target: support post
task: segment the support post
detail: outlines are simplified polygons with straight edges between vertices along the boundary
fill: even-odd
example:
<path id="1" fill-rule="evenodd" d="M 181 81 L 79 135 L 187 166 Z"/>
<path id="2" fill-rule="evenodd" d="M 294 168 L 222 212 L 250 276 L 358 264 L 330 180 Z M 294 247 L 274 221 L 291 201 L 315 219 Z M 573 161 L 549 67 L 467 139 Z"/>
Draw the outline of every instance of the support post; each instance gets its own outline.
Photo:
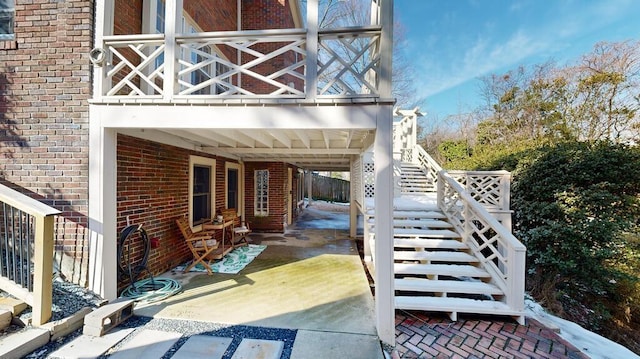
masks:
<path id="1" fill-rule="evenodd" d="M 175 93 L 178 86 L 178 79 L 177 58 L 180 50 L 177 48 L 176 35 L 181 24 L 183 1 L 181 0 L 166 0 L 165 4 L 165 46 L 164 69 L 165 77 L 163 93 L 164 100 L 171 101 Z"/>
<path id="2" fill-rule="evenodd" d="M 52 297 L 53 288 L 52 287 L 53 266 L 54 228 L 54 216 L 47 216 L 39 215 L 35 217 L 36 224 L 35 229 L 34 263 L 33 294 L 34 301 L 33 306 L 33 324 L 37 326 L 44 324 L 51 319 Z"/>
<path id="3" fill-rule="evenodd" d="M 318 34 L 319 30 L 318 17 L 318 0 L 307 0 L 307 26 L 306 49 L 307 52 L 306 65 L 305 86 L 306 98 L 312 100 L 317 97 L 317 86 L 318 80 L 317 76 L 318 68 Z"/>
<path id="4" fill-rule="evenodd" d="M 393 166 L 392 138 L 391 134 L 392 128 L 392 118 L 391 111 L 380 111 L 375 139 L 375 195 L 374 199 L 375 207 L 375 240 L 374 255 L 376 292 L 376 311 L 378 335 L 382 341 L 393 345 L 395 341 L 395 317 L 394 288 L 393 281 L 394 277 L 393 258 Z"/>
<path id="5" fill-rule="evenodd" d="M 114 11 L 114 0 L 96 0 L 95 9 L 95 17 L 94 48 L 104 48 L 104 36 L 113 35 Z M 101 99 L 106 90 L 110 85 L 106 80 L 107 69 L 106 64 L 102 66 L 94 66 L 93 71 L 93 99 Z M 111 56 L 108 51 L 106 63 L 111 63 Z"/>
<path id="6" fill-rule="evenodd" d="M 307 190 L 308 202 L 308 206 L 310 206 L 311 205 L 313 200 L 312 197 L 312 181 L 313 173 L 310 169 L 306 172 L 308 173 L 307 182 Z"/>
<path id="7" fill-rule="evenodd" d="M 391 345 L 395 345 L 395 306 L 394 299 L 393 234 L 393 142 L 392 136 L 393 108 L 382 107 L 378 116 L 374 147 L 375 159 L 375 233 L 376 239 L 374 251 L 375 255 L 376 310 L 378 335 L 381 341 Z M 392 60 L 393 38 L 393 0 L 378 0 L 381 27 L 382 29 L 380 47 L 381 58 L 379 91 L 382 98 L 392 98 Z"/>
<path id="8" fill-rule="evenodd" d="M 357 219 L 358 211 L 356 197 L 356 192 L 354 186 L 353 176 L 355 175 L 354 164 L 355 157 L 352 156 L 350 163 L 350 171 L 352 178 L 350 182 L 349 188 L 350 192 L 350 207 L 349 205 L 350 211 L 350 238 L 357 238 Z"/>
<path id="9" fill-rule="evenodd" d="M 116 146 L 117 134 L 115 129 L 104 128 L 97 108 L 90 105 L 89 164 L 89 231 L 90 235 L 89 250 L 89 289 L 106 299 L 115 299 L 117 295 L 117 255 L 116 244 L 117 240 L 116 219 Z"/>

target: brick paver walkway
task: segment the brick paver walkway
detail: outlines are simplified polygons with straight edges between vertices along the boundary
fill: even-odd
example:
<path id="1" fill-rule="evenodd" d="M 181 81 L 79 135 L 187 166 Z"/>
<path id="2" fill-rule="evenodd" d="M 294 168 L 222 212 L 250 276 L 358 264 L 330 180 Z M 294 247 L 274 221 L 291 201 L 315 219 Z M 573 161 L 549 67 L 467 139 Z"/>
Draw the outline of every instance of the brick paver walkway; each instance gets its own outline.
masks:
<path id="1" fill-rule="evenodd" d="M 400 358 L 572 358 L 589 359 L 582 352 L 551 330 L 543 326 L 535 320 L 527 319 L 527 325 L 519 325 L 515 322 L 508 321 L 486 320 L 459 320 L 455 322 L 451 321 L 446 317 L 435 315 L 431 316 L 418 312 L 396 311 L 396 349 Z"/>

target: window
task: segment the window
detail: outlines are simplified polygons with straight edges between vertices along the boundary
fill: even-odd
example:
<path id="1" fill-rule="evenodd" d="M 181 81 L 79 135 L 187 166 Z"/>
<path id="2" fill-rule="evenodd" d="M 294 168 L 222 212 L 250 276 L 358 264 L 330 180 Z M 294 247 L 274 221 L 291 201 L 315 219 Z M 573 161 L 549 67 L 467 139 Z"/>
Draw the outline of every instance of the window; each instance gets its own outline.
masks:
<path id="1" fill-rule="evenodd" d="M 233 163 L 228 163 L 228 161 L 225 165 L 226 171 L 226 179 L 225 183 L 226 189 L 226 208 L 236 208 L 239 214 L 244 210 L 241 208 L 240 197 L 240 178 L 239 173 L 240 165 Z"/>
<path id="2" fill-rule="evenodd" d="M 254 212 L 255 216 L 268 216 L 268 190 L 269 170 L 255 170 L 255 205 Z"/>
<path id="3" fill-rule="evenodd" d="M 195 156 L 190 156 L 189 194 L 189 199 L 190 217 L 192 226 L 196 227 L 200 225 L 213 217 L 213 209 L 215 205 L 215 160 L 207 158 Z"/>
<path id="4" fill-rule="evenodd" d="M 14 31 L 14 24 L 15 4 L 15 0 L 0 0 L 0 40 L 13 40 L 15 36 Z"/>
<path id="5" fill-rule="evenodd" d="M 154 29 L 156 34 L 163 34 L 165 31 L 165 4 L 163 0 L 157 0 L 156 3 L 155 27 Z M 164 62 L 164 52 L 161 52 L 155 60 L 155 68 L 159 68 Z"/>

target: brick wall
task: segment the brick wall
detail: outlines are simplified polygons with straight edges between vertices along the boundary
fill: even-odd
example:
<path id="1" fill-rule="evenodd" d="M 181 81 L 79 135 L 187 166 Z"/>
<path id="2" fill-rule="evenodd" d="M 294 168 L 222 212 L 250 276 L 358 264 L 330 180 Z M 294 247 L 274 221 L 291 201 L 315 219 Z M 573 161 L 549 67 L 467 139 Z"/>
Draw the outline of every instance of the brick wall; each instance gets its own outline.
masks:
<path id="1" fill-rule="evenodd" d="M 284 223 L 286 222 L 288 211 L 293 209 L 287 207 L 287 193 L 288 169 L 290 166 L 281 162 L 247 162 L 245 165 L 246 173 L 245 180 L 245 210 L 247 218 L 253 230 L 269 232 L 283 232 L 285 228 Z M 265 217 L 258 217 L 254 216 L 255 203 L 254 200 L 255 190 L 254 183 L 255 177 L 254 170 L 269 170 L 269 215 Z M 295 178 L 294 177 L 292 208 L 297 201 Z M 295 175 L 296 168 L 292 167 Z M 295 219 L 296 211 L 293 212 Z"/>
<path id="2" fill-rule="evenodd" d="M 46 0 L 15 0 L 15 41 L 0 41 L 0 182 L 61 210 L 63 214 L 56 219 L 56 265 L 68 280 L 85 285 L 87 280 L 88 148 L 88 100 L 91 91 L 90 78 L 91 68 L 87 54 L 92 47 L 93 1 L 83 0 L 50 1 Z"/>
<path id="3" fill-rule="evenodd" d="M 127 218 L 130 224 L 142 224 L 149 238 L 157 238 L 160 244 L 158 248 L 151 249 L 147 265 L 152 274 L 163 273 L 188 260 L 192 257 L 174 220 L 188 213 L 189 155 L 216 158 L 215 209 L 225 207 L 225 158 L 205 154 L 123 135 L 118 135 L 117 172 L 117 230 L 119 234 L 127 225 Z M 143 253 L 143 243 L 137 238 L 131 238 L 136 244 L 130 248 L 134 262 L 138 262 Z M 129 283 L 126 278 L 122 278 L 120 289 Z"/>

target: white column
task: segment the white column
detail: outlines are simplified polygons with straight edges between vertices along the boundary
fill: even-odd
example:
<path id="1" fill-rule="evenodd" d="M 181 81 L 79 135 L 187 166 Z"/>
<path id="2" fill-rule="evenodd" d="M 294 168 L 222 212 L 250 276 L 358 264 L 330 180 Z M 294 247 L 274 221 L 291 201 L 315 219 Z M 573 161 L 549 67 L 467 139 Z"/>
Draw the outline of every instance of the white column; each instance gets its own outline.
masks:
<path id="1" fill-rule="evenodd" d="M 106 299 L 115 299 L 117 295 L 117 255 L 116 246 L 117 240 L 116 217 L 116 141 L 117 135 L 115 130 L 104 128 L 98 112 L 100 107 L 91 105 L 90 109 L 89 162 L 89 280 L 89 289 Z"/>
<path id="2" fill-rule="evenodd" d="M 164 98 L 167 102 L 171 100 L 178 86 L 177 67 L 177 60 L 180 55 L 180 50 L 177 46 L 176 39 L 176 34 L 181 25 L 183 2 L 182 0 L 166 0 L 165 5 L 165 42 L 164 65 L 165 76 L 164 89 Z"/>
<path id="3" fill-rule="evenodd" d="M 312 180 L 313 174 L 311 170 L 308 170 L 307 173 L 308 174 L 307 181 L 307 187 L 308 201 L 308 205 L 310 206 L 313 200 L 312 199 Z"/>
<path id="4" fill-rule="evenodd" d="M 381 340 L 389 344 L 395 344 L 394 292 L 393 279 L 394 279 L 393 260 L 393 161 L 391 130 L 392 124 L 391 111 L 385 117 L 385 111 L 381 111 L 378 121 L 374 146 L 375 156 L 375 242 L 374 255 L 375 259 L 376 309 L 378 334 Z"/>
<path id="5" fill-rule="evenodd" d="M 354 169 L 354 161 L 356 157 L 352 155 L 350 162 L 350 173 L 351 179 L 349 188 L 350 190 L 350 238 L 357 238 L 357 218 L 358 210 L 356 202 L 356 193 L 354 187 L 354 182 L 353 180 L 355 172 Z"/>
<path id="6" fill-rule="evenodd" d="M 307 27 L 306 48 L 307 52 L 306 65 L 306 88 L 305 90 L 307 99 L 315 99 L 317 95 L 317 85 L 318 41 L 318 0 L 307 0 Z"/>
<path id="7" fill-rule="evenodd" d="M 378 116 L 374 147 L 375 159 L 375 232 L 376 239 L 374 252 L 375 260 L 376 304 L 377 329 L 380 339 L 387 344 L 395 345 L 395 305 L 394 301 L 393 234 L 393 162 L 392 125 L 393 121 L 392 106 L 382 108 Z M 393 0 L 379 0 L 382 31 L 380 47 L 381 47 L 380 94 L 382 98 L 391 98 L 392 94 L 391 82 L 392 78 L 393 18 Z"/>
<path id="8" fill-rule="evenodd" d="M 96 0 L 95 21 L 94 47 L 99 48 L 104 48 L 103 37 L 108 36 L 113 34 L 114 13 L 114 0 Z M 93 87 L 93 99 L 100 99 L 105 91 L 105 86 L 110 86 L 105 79 L 107 69 L 106 64 L 112 61 L 108 58 L 103 66 L 94 66 Z"/>

